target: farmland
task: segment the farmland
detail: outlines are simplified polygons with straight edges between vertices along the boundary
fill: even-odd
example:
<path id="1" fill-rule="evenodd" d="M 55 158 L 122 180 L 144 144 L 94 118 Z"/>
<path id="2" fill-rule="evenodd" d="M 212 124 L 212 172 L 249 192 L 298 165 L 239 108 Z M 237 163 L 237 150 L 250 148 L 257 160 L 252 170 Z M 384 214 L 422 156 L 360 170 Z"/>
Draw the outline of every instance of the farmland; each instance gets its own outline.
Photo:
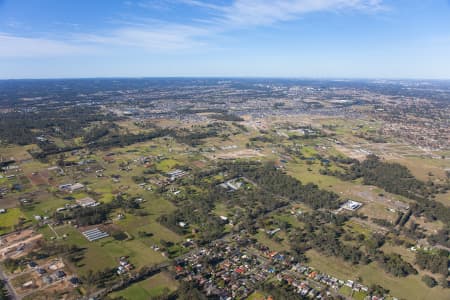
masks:
<path id="1" fill-rule="evenodd" d="M 270 296 L 292 299 L 301 296 L 363 299 L 367 296 L 388 299 L 446 299 L 448 280 L 442 268 L 448 256 L 450 165 L 442 131 L 437 131 L 422 139 L 416 136 L 421 123 L 408 123 L 410 134 L 395 133 L 388 114 L 400 108 L 390 106 L 400 100 L 367 87 L 354 104 L 342 105 L 342 99 L 327 100 L 330 95 L 352 97 L 350 90 L 320 89 L 313 87 L 303 90 L 304 98 L 292 97 L 287 82 L 275 87 L 240 82 L 210 87 L 193 87 L 220 101 L 206 101 L 193 92 L 187 97 L 181 90 L 159 87 L 179 100 L 167 100 L 155 89 L 142 91 L 143 95 L 152 96 L 153 101 L 129 100 L 146 98 L 131 89 L 127 97 L 107 94 L 104 105 L 93 106 L 87 99 L 70 106 L 57 100 L 46 103 L 60 113 L 49 128 L 38 122 L 31 124 L 37 128 L 17 133 L 17 145 L 6 131 L 1 133 L 0 209 L 5 209 L 0 215 L 0 266 L 12 283 L 14 290 L 24 299 L 42 299 L 51 294 L 66 295 L 66 299 L 94 296 L 112 299 L 183 299 L 184 294 L 196 299 L 206 294 L 233 299 L 264 299 Z M 439 115 L 438 103 L 416 100 L 431 112 Z M 46 108 L 38 105 L 34 118 L 51 118 Z M 225 97 L 216 95 L 221 92 L 246 100 L 242 106 Z M 60 259 L 65 266 L 54 270 L 48 268 L 49 263 Z M 72 120 L 71 127 L 61 128 L 59 117 Z M 441 129 L 442 119 L 427 119 Z M 229 101 L 230 111 L 223 112 L 222 101 Z M 437 252 L 442 266 L 434 266 Z M 280 104 L 280 88 L 285 98 Z M 424 252 L 420 266 L 417 257 Z M 274 97 L 265 95 L 269 89 Z"/>

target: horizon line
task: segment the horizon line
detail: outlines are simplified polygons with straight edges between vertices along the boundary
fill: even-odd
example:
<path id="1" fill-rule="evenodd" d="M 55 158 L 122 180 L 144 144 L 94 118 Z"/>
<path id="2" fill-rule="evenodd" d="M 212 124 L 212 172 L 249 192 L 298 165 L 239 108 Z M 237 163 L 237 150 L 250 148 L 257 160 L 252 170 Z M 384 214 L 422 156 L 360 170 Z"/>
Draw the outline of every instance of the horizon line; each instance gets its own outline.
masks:
<path id="1" fill-rule="evenodd" d="M 201 75 L 195 76 L 189 76 L 169 75 L 167 76 L 103 76 L 59 77 L 34 77 L 12 78 L 0 78 L 0 81 L 16 81 L 37 80 L 35 81 L 44 80 L 75 80 L 110 79 L 274 79 L 297 80 L 315 80 L 338 81 L 336 80 L 345 81 L 363 81 L 372 80 L 370 81 L 383 80 L 400 81 L 404 80 L 409 81 L 450 81 L 450 77 L 446 78 L 418 77 L 336 77 L 292 76 L 219 76 L 214 75 L 210 76 L 205 76 Z"/>

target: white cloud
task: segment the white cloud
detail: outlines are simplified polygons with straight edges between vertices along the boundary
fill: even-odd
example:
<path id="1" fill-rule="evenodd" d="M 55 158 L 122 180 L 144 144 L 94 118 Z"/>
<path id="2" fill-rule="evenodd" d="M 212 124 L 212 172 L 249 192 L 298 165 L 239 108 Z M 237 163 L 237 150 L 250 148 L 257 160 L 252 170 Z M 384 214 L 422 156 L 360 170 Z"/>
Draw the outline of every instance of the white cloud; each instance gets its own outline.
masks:
<path id="1" fill-rule="evenodd" d="M 352 11 L 361 11 L 370 12 L 382 9 L 382 0 L 235 0 L 232 5 L 223 9 L 224 13 L 223 20 L 226 24 L 233 26 L 247 26 L 268 25 L 294 19 L 306 14 L 311 13 L 327 11 L 337 11 L 341 12 Z"/>
<path id="2" fill-rule="evenodd" d="M 51 56 L 61 56 L 79 54 L 92 52 L 94 50 L 91 46 L 73 44 L 68 42 L 49 39 L 41 38 L 18 37 L 0 33 L 0 57 L 28 57 Z"/>
<path id="3" fill-rule="evenodd" d="M 178 0 L 178 3 L 200 7 L 211 11 L 204 20 L 196 20 L 190 25 L 174 23 L 165 23 L 151 19 L 135 19 L 136 23 L 131 22 L 128 18 L 126 23 L 120 21 L 112 31 L 101 33 L 88 33 L 68 34 L 64 40 L 58 39 L 19 37 L 0 33 L 0 57 L 22 57 L 70 55 L 97 52 L 106 52 L 117 47 L 127 47 L 143 49 L 147 51 L 174 51 L 184 49 L 195 49 L 205 46 L 217 34 L 224 33 L 231 29 L 256 26 L 265 26 L 298 18 L 305 14 L 326 11 L 359 11 L 372 12 L 382 8 L 382 0 L 235 0 L 229 5 L 208 4 L 202 0 Z M 160 0 L 148 2 L 138 2 L 142 4 L 150 3 L 160 5 L 165 1 L 173 2 L 173 0 Z"/>
<path id="4" fill-rule="evenodd" d="M 208 30 L 193 26 L 175 25 L 168 25 L 160 27 L 151 27 L 145 26 L 123 27 L 115 30 L 110 33 L 102 35 L 100 34 L 88 34 L 76 36 L 81 42 L 96 45 L 112 45 L 128 47 L 141 48 L 150 51 L 169 51 L 183 49 L 194 48 L 205 44 L 201 41 L 202 37 L 208 36 Z"/>

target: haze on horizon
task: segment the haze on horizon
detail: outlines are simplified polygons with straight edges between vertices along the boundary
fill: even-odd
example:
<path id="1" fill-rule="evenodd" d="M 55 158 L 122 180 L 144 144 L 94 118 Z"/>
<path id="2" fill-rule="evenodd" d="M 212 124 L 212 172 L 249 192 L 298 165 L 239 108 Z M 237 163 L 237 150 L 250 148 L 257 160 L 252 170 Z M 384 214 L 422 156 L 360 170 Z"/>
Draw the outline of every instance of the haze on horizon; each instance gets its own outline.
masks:
<path id="1" fill-rule="evenodd" d="M 450 79 L 450 0 L 411 1 L 399 0 L 221 0 L 216 1 L 198 0 L 101 0 L 97 1 L 19 0 L 0 0 L 0 79 L 25 78 L 131 77 L 193 76 L 198 77 L 312 77 L 335 78 L 407 78 Z"/>

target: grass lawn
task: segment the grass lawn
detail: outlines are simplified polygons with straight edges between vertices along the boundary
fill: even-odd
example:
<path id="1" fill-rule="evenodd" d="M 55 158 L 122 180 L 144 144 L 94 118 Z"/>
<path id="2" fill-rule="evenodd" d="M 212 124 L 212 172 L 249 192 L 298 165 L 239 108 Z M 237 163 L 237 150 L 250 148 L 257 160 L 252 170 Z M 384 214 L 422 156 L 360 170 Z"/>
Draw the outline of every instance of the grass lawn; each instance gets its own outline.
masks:
<path id="1" fill-rule="evenodd" d="M 342 286 L 339 290 L 339 292 L 340 294 L 348 297 L 351 296 L 352 292 L 352 289 L 350 287 L 343 285 L 345 286 Z"/>
<path id="2" fill-rule="evenodd" d="M 414 264 L 415 258 L 415 253 L 402 246 L 393 245 L 389 243 L 385 243 L 381 248 L 382 251 L 387 254 L 395 253 L 400 255 L 404 260 L 412 264 Z"/>
<path id="3" fill-rule="evenodd" d="M 231 213 L 229 208 L 223 203 L 216 203 L 215 207 L 213 211 L 217 216 L 229 216 L 230 212 Z"/>
<path id="4" fill-rule="evenodd" d="M 248 300 L 262 300 L 266 299 L 265 293 L 264 295 L 263 293 L 259 291 L 256 291 L 250 295 L 247 299 Z"/>
<path id="5" fill-rule="evenodd" d="M 299 180 L 304 184 L 311 182 L 316 184 L 323 189 L 332 190 L 338 193 L 351 189 L 355 184 L 351 182 L 341 180 L 335 177 L 320 174 L 319 171 L 323 167 L 317 162 L 309 165 L 304 161 L 293 161 L 288 163 L 286 169 L 288 174 Z M 308 171 L 309 168 L 312 171 Z"/>
<path id="6" fill-rule="evenodd" d="M 122 256 L 129 256 L 131 262 L 138 268 L 147 265 L 157 264 L 166 260 L 160 253 L 153 250 L 147 245 L 140 240 L 135 239 L 123 241 L 118 241 L 110 237 L 93 242 L 89 242 L 76 228 L 67 225 L 55 228 L 56 232 L 62 237 L 65 233 L 68 237 L 62 242 L 71 245 L 76 245 L 80 247 L 85 248 L 84 257 L 76 267 L 79 274 L 82 275 L 86 274 L 88 270 L 101 270 L 110 267 L 118 266 L 118 259 Z M 55 235 L 47 228 L 43 228 L 42 232 L 46 237 Z"/>
<path id="7" fill-rule="evenodd" d="M 367 295 L 366 293 L 361 291 L 362 292 L 354 292 L 352 298 L 356 300 L 362 300 L 366 299 Z"/>
<path id="8" fill-rule="evenodd" d="M 57 198 L 50 194 L 44 194 L 48 196 L 46 197 L 39 197 L 35 203 L 31 208 L 28 208 L 24 209 L 25 214 L 29 217 L 31 218 L 35 215 L 46 216 L 44 215 L 51 216 L 55 212 L 57 208 L 64 207 L 65 204 L 72 204 L 73 202 L 58 198 Z"/>
<path id="9" fill-rule="evenodd" d="M 172 170 L 176 165 L 180 164 L 179 162 L 173 159 L 166 159 L 164 160 L 163 160 L 157 164 L 157 169 L 163 172 L 168 172 Z"/>
<path id="10" fill-rule="evenodd" d="M 14 230 L 14 225 L 18 224 L 19 220 L 19 218 L 24 217 L 24 216 L 20 209 L 18 208 L 10 208 L 9 210 L 8 208 L 6 213 L 0 214 L 0 234 L 4 234 Z"/>
<path id="11" fill-rule="evenodd" d="M 163 226 L 157 221 L 158 217 L 163 214 L 169 213 L 175 209 L 173 205 L 168 201 L 162 198 L 149 193 L 147 198 L 144 194 L 144 198 L 149 200 L 141 205 L 148 214 L 147 216 L 137 216 L 126 214 L 125 219 L 116 222 L 122 229 L 137 238 L 140 230 L 152 234 L 152 236 L 145 239 L 145 243 L 151 244 L 155 243 L 160 245 L 160 240 L 170 241 L 175 243 L 181 241 L 182 237 L 174 232 Z"/>
<path id="12" fill-rule="evenodd" d="M 284 214 L 279 213 L 275 215 L 272 217 L 276 220 L 278 220 L 289 223 L 292 227 L 303 227 L 303 223 L 302 223 L 299 221 L 298 221 L 297 217 L 289 213 L 282 213 Z"/>
<path id="13" fill-rule="evenodd" d="M 267 236 L 265 232 L 261 231 L 259 231 L 255 236 L 256 239 L 262 244 L 270 248 L 270 250 L 275 251 L 284 251 L 289 250 L 289 243 L 285 234 L 281 231 L 276 234 L 279 238 L 280 237 L 284 239 L 281 243 L 276 242 L 276 241 L 271 239 Z"/>
<path id="14" fill-rule="evenodd" d="M 344 228 L 348 231 L 354 234 L 362 234 L 366 237 L 369 237 L 371 233 L 371 230 L 365 227 L 364 227 L 360 224 L 351 220 L 347 221 Z"/>
<path id="15" fill-rule="evenodd" d="M 450 164 L 448 160 L 438 159 L 425 158 L 413 157 L 407 157 L 409 158 L 398 159 L 394 161 L 397 162 L 407 167 L 412 173 L 416 177 L 421 180 L 426 181 L 429 179 L 428 173 L 430 172 L 434 175 L 430 178 L 432 179 L 436 178 L 444 179 L 446 178 L 445 173 L 445 169 L 449 168 Z"/>
<path id="16" fill-rule="evenodd" d="M 379 267 L 377 263 L 372 263 L 368 265 L 353 265 L 335 257 L 328 257 L 320 254 L 313 250 L 309 250 L 306 255 L 310 258 L 309 265 L 321 271 L 334 276 L 340 279 L 345 280 L 349 279 L 354 280 L 361 276 L 364 285 L 378 284 L 389 290 L 391 294 L 395 297 L 414 300 L 437 299 L 448 299 L 449 291 L 440 287 L 428 288 L 421 280 L 421 275 L 411 275 L 407 277 L 395 277 L 386 273 Z"/>
<path id="17" fill-rule="evenodd" d="M 121 296 L 126 299 L 135 300 L 146 300 L 152 297 L 158 296 L 164 294 L 165 290 L 169 293 L 174 292 L 178 287 L 178 283 L 170 277 L 170 275 L 166 273 L 159 273 L 143 281 L 136 283 L 125 289 L 121 291 L 110 294 L 112 298 Z"/>

